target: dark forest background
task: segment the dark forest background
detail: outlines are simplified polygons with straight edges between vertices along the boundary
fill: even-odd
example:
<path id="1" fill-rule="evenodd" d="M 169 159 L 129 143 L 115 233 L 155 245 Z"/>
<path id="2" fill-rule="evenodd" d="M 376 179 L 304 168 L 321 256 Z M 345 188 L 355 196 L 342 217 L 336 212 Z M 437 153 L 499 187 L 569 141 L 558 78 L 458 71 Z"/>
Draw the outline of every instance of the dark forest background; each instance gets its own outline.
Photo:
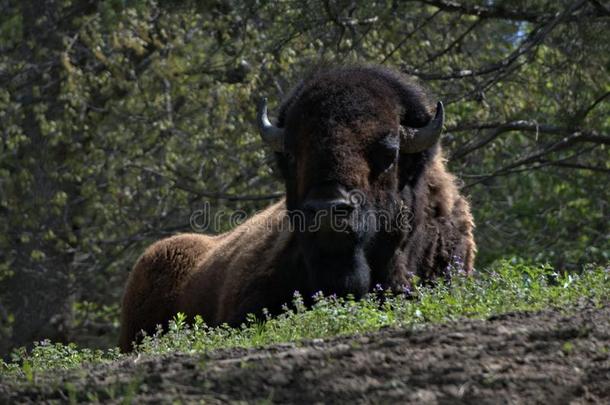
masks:
<path id="1" fill-rule="evenodd" d="M 510 1 L 430 0 L 394 1 L 300 0 L 284 1 L 0 0 L 0 353 L 45 337 L 93 346 L 111 346 L 118 327 L 118 303 L 130 268 L 147 243 L 190 228 L 189 216 L 208 202 L 213 212 L 255 211 L 280 198 L 283 185 L 273 173 L 270 154 L 261 143 L 254 124 L 256 102 L 261 95 L 269 97 L 272 110 L 304 73 L 320 63 L 378 63 L 402 70 L 420 80 L 446 106 L 447 120 L 443 141 L 451 170 L 460 176 L 474 208 L 479 248 L 477 267 L 480 271 L 499 258 L 551 263 L 558 271 L 580 271 L 586 263 L 608 264 L 610 253 L 609 208 L 610 192 L 610 3 L 596 0 L 522 0 Z M 229 223 L 220 223 L 212 232 L 225 231 Z"/>

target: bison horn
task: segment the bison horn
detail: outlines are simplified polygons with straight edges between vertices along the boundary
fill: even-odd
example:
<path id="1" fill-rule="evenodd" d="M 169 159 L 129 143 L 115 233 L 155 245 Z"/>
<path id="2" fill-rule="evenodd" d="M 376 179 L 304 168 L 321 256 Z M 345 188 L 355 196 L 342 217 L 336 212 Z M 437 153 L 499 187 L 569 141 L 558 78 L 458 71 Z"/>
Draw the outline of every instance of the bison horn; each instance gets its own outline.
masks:
<path id="1" fill-rule="evenodd" d="M 401 126 L 400 130 L 401 146 L 401 153 L 417 153 L 425 150 L 433 146 L 437 142 L 440 137 L 444 120 L 444 111 L 442 102 L 438 101 L 435 117 L 425 126 L 420 128 L 414 128 Z"/>
<path id="2" fill-rule="evenodd" d="M 284 129 L 272 125 L 269 120 L 267 114 L 267 98 L 262 98 L 259 103 L 258 107 L 257 120 L 260 133 L 263 140 L 272 147 L 275 152 L 284 152 Z"/>

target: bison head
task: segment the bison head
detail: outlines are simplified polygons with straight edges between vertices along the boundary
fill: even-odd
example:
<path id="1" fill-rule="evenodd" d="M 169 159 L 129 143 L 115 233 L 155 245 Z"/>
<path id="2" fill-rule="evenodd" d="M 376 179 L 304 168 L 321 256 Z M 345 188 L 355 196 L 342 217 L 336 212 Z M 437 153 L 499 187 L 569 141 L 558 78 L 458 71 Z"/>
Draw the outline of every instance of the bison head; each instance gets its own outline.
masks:
<path id="1" fill-rule="evenodd" d="M 311 291 L 361 296 L 370 291 L 373 284 L 383 284 L 392 270 L 402 241 L 408 237 L 414 190 L 420 173 L 439 139 L 444 116 L 442 103 L 438 103 L 434 118 L 425 95 L 421 88 L 401 75 L 379 68 L 358 67 L 334 69 L 313 75 L 297 86 L 281 107 L 277 126 L 272 125 L 267 116 L 266 100 L 260 102 L 258 120 L 262 137 L 274 150 L 286 184 L 286 205 L 296 232 L 296 254 L 303 258 L 307 282 Z"/>

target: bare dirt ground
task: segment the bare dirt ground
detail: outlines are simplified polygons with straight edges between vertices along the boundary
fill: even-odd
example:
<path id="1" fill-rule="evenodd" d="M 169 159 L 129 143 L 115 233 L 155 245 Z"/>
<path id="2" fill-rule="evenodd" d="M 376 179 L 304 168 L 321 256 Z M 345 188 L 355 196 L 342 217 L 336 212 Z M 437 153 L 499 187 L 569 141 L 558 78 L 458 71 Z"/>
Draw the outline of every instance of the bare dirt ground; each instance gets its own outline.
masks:
<path id="1" fill-rule="evenodd" d="M 465 320 L 442 325 L 430 325 L 414 330 L 385 330 L 369 335 L 274 346 L 260 349 L 219 350 L 202 355 L 171 354 L 160 357 L 133 357 L 114 363 L 37 376 L 33 383 L 3 382 L 0 386 L 0 402 L 9 403 L 86 401 L 114 402 L 193 403 L 374 403 L 541 403 L 549 404 L 610 403 L 610 304 L 600 309 L 588 306 L 565 313 L 558 311 L 504 314 L 485 321 Z"/>

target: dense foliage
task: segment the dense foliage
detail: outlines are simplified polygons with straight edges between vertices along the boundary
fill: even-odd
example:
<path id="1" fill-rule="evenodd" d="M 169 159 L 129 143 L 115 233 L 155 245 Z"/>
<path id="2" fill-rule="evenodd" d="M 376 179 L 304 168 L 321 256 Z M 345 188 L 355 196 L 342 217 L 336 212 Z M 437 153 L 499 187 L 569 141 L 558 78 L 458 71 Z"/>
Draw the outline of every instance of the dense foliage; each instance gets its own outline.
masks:
<path id="1" fill-rule="evenodd" d="M 476 219 L 480 269 L 502 257 L 517 255 L 535 261 L 550 262 L 559 270 L 579 270 L 587 262 L 607 264 L 610 256 L 608 213 L 610 61 L 609 7 L 598 1 L 484 1 L 366 1 L 326 0 L 280 2 L 223 0 L 196 2 L 133 0 L 97 2 L 89 0 L 0 0 L 0 338 L 0 352 L 45 337 L 107 347 L 117 329 L 116 311 L 126 274 L 144 245 L 160 237 L 191 228 L 190 216 L 209 202 L 210 212 L 255 211 L 281 196 L 282 189 L 253 125 L 255 102 L 263 94 L 275 105 L 306 70 L 328 63 L 383 63 L 418 77 L 447 107 L 448 120 L 444 140 L 451 167 L 464 181 L 465 192 L 470 195 Z M 229 228 L 229 219 L 209 224 L 208 233 Z"/>

